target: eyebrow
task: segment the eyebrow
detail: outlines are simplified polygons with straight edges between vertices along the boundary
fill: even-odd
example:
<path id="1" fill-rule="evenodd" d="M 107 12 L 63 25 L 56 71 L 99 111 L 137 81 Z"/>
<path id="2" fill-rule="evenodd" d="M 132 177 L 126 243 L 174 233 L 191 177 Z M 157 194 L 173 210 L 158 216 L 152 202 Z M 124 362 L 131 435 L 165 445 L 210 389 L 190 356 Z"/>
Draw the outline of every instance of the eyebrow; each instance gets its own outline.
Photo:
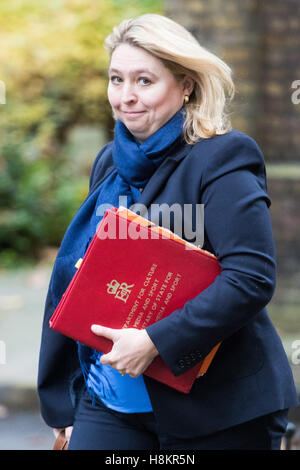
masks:
<path id="1" fill-rule="evenodd" d="M 158 77 L 155 74 L 148 69 L 146 68 L 142 68 L 140 69 L 136 69 L 130 72 L 130 76 L 131 75 L 142 73 L 147 73 L 155 77 Z M 109 68 L 108 70 L 108 74 L 113 73 L 117 73 L 122 74 L 122 72 L 115 68 Z"/>

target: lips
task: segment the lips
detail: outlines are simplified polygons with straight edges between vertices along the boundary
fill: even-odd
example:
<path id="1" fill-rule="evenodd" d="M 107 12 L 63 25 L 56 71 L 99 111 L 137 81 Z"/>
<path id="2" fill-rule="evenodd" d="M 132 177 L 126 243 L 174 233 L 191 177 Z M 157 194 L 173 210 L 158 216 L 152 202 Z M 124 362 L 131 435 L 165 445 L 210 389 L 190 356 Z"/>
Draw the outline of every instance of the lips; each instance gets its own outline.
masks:
<path id="1" fill-rule="evenodd" d="M 133 115 L 135 115 L 143 113 L 145 111 L 123 111 L 124 114 Z"/>

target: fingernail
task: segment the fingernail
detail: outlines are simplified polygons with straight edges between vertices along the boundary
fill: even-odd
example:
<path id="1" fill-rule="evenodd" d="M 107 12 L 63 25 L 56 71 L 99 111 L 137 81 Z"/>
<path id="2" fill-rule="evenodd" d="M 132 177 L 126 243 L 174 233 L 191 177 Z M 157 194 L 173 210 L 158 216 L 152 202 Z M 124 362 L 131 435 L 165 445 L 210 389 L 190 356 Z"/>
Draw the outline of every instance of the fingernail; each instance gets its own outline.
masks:
<path id="1" fill-rule="evenodd" d="M 91 328 L 92 331 L 96 333 L 97 332 L 99 332 L 101 327 L 98 325 L 92 325 Z"/>

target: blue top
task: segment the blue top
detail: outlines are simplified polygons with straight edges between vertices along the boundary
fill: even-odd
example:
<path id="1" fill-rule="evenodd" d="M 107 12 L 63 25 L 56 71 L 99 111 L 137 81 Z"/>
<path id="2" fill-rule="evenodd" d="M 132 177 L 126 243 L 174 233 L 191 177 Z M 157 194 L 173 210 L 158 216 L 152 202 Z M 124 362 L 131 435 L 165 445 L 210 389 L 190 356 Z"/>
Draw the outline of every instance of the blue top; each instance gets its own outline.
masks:
<path id="1" fill-rule="evenodd" d="M 147 390 L 144 383 L 143 374 L 136 378 L 133 378 L 128 375 L 123 376 L 115 369 L 108 365 L 102 365 L 100 362 L 101 353 L 94 364 L 91 364 L 88 376 L 87 384 L 89 390 L 92 395 L 95 393 L 106 406 L 117 411 L 125 413 L 150 412 L 152 411 L 152 407 Z"/>

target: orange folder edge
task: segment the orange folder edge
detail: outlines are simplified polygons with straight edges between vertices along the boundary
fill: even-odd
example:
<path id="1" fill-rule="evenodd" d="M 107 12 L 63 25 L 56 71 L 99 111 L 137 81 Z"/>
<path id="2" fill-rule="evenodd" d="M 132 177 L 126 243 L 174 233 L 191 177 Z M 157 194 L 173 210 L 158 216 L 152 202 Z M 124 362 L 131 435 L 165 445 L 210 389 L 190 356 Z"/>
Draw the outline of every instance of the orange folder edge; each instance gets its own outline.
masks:
<path id="1" fill-rule="evenodd" d="M 122 217 L 141 225 L 145 227 L 149 226 L 150 229 L 187 246 L 209 256 L 216 259 L 216 256 L 209 252 L 200 248 L 200 247 L 192 244 L 188 242 L 169 230 L 163 227 L 156 225 L 151 221 L 145 218 L 122 206 L 120 206 L 117 211 L 117 214 Z"/>
<path id="2" fill-rule="evenodd" d="M 198 373 L 197 376 L 197 378 L 205 374 L 209 367 L 218 349 L 221 344 L 221 342 L 215 346 L 205 358 L 202 363 Z"/>

